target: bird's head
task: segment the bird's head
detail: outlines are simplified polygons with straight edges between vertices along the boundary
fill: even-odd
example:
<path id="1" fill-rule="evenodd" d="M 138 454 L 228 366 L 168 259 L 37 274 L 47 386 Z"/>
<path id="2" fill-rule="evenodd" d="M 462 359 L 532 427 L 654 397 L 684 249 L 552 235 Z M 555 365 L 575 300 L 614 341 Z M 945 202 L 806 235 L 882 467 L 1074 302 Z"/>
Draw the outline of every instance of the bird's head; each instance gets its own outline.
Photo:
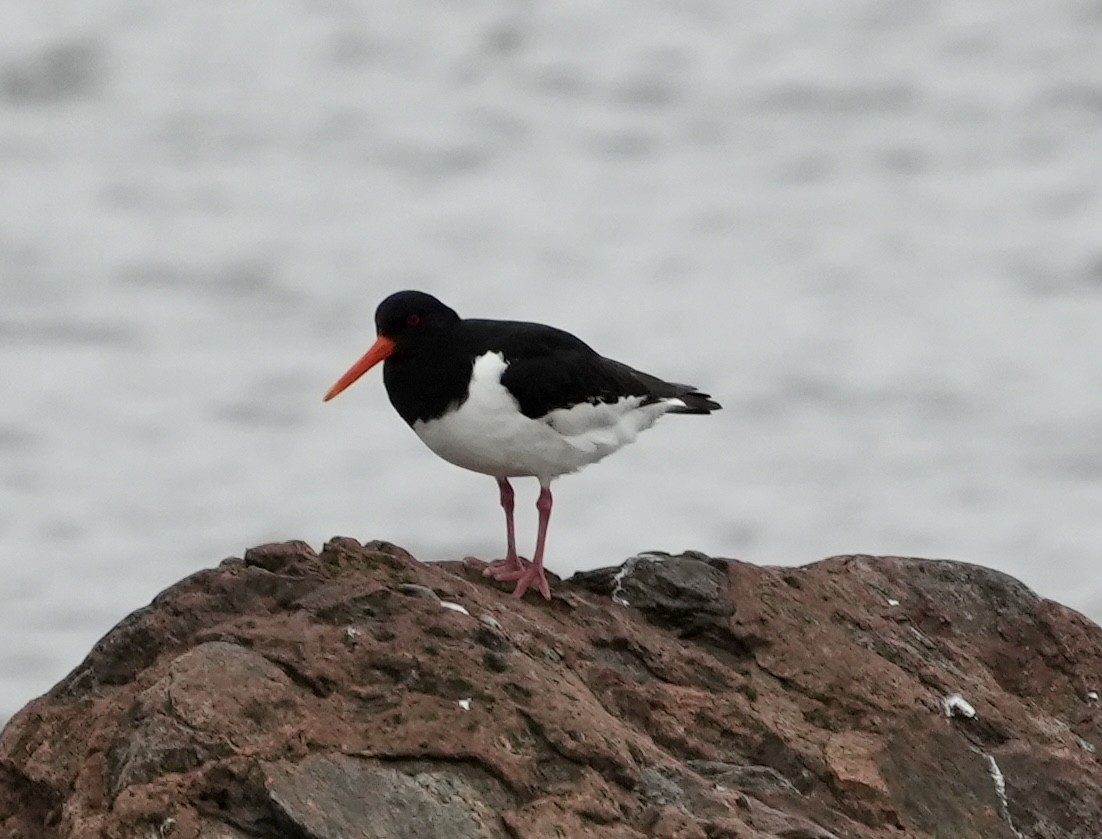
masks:
<path id="1" fill-rule="evenodd" d="M 329 401 L 348 387 L 375 365 L 391 356 L 397 351 L 429 336 L 437 334 L 459 320 L 457 313 L 431 295 L 417 291 L 402 291 L 390 295 L 380 303 L 375 314 L 377 339 L 364 355 L 341 377 L 325 395 L 324 401 Z"/>

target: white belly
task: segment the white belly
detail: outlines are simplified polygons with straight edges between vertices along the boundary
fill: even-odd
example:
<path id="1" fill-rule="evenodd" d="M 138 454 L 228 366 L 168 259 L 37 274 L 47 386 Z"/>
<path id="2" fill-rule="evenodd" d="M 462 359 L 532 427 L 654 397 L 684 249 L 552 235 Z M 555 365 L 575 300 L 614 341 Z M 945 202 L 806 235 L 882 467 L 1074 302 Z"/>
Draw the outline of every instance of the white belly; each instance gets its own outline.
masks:
<path id="1" fill-rule="evenodd" d="M 413 428 L 422 441 L 440 457 L 460 467 L 497 477 L 534 476 L 546 482 L 557 476 L 575 471 L 608 455 L 635 439 L 639 432 L 651 426 L 662 414 L 682 403 L 678 400 L 641 405 L 642 397 L 625 397 L 616 403 L 582 404 L 552 412 L 544 418 L 532 419 L 522 415 L 515 399 L 500 382 L 507 365 L 500 353 L 487 353 L 475 361 L 468 398 L 459 408 L 433 420 L 415 422 Z"/>

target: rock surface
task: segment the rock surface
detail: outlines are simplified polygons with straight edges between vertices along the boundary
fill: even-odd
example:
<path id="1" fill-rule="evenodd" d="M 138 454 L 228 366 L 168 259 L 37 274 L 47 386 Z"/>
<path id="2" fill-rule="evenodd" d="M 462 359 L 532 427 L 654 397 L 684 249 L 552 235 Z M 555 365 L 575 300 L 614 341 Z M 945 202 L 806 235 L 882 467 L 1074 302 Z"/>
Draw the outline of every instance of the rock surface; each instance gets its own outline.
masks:
<path id="1" fill-rule="evenodd" d="M 1096 838 L 1102 834 L 1102 628 L 997 572 L 954 562 L 860 556 L 836 557 L 802 568 L 761 567 L 699 555 L 641 555 L 616 568 L 584 573 L 556 586 L 554 601 L 517 600 L 461 564 L 421 564 L 393 545 L 339 538 L 316 554 L 304 543 L 265 545 L 187 578 L 120 623 L 63 682 L 17 714 L 0 735 L 0 836 L 16 839 L 283 839 L 496 839 L 500 837 L 651 837 L 655 839 Z"/>

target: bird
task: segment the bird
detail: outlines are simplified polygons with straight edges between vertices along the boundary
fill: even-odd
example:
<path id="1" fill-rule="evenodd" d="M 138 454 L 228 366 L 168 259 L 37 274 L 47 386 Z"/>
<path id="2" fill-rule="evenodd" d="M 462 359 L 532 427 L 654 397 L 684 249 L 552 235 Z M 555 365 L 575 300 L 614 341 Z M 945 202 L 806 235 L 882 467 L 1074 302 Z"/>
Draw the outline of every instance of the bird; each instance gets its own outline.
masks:
<path id="1" fill-rule="evenodd" d="M 428 448 L 451 464 L 495 478 L 506 520 L 506 557 L 489 562 L 468 558 L 494 580 L 515 583 L 514 596 L 520 599 L 531 586 L 549 601 L 551 589 L 544 570 L 545 546 L 553 501 L 550 485 L 555 478 L 572 473 L 615 452 L 667 413 L 706 415 L 722 407 L 693 386 L 668 382 L 603 356 L 574 335 L 549 325 L 518 321 L 463 318 L 437 298 L 425 292 L 404 289 L 384 298 L 375 311 L 376 340 L 362 357 L 327 391 L 323 401 L 328 402 L 382 361 L 384 385 L 392 406 Z M 537 539 L 531 562 L 517 554 L 514 522 L 514 494 L 510 478 L 533 477 L 539 480 Z"/>

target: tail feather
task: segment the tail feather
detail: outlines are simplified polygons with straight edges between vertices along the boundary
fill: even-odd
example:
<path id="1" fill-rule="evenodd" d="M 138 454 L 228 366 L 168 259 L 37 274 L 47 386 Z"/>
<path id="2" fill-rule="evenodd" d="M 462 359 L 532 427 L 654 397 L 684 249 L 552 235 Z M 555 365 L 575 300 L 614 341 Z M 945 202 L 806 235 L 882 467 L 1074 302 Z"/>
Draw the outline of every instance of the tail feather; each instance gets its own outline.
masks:
<path id="1" fill-rule="evenodd" d="M 640 384 L 648 402 L 657 402 L 665 400 L 679 400 L 683 405 L 670 408 L 669 413 L 696 414 L 708 414 L 723 407 L 708 394 L 699 392 L 695 386 L 680 383 L 668 382 L 655 376 L 629 367 L 619 362 L 605 359 L 607 363 L 622 371 Z"/>
<path id="2" fill-rule="evenodd" d="M 684 407 L 673 407 L 669 413 L 694 414 L 708 414 L 716 410 L 720 410 L 722 406 L 711 398 L 710 394 L 702 393 L 690 388 L 684 393 L 678 394 L 675 398 L 684 403 Z"/>

